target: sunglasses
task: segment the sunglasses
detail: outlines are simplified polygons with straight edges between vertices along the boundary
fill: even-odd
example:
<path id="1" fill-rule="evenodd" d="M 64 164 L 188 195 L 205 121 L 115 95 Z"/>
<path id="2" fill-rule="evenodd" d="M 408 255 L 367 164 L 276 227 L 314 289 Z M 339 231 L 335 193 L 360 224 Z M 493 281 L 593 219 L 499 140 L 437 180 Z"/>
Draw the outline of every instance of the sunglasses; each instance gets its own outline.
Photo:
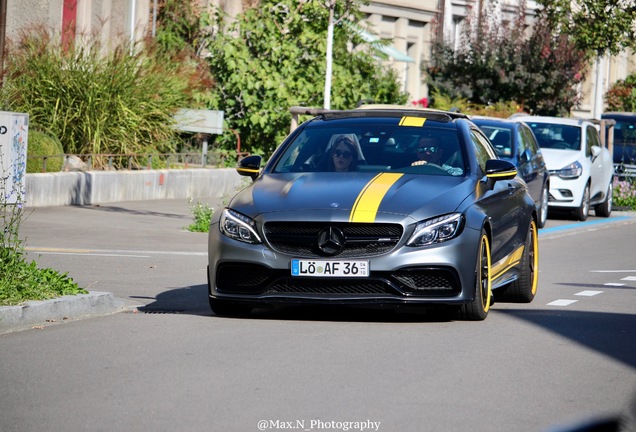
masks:
<path id="1" fill-rule="evenodd" d="M 334 150 L 330 153 L 332 153 L 332 156 L 340 158 L 341 157 L 345 158 L 347 159 L 352 157 L 352 152 L 351 152 L 347 150 L 342 151 L 340 150 Z"/>
<path id="2" fill-rule="evenodd" d="M 435 153 L 439 150 L 437 149 L 439 148 L 432 146 L 428 147 L 420 147 L 416 150 L 419 152 L 426 152 Z"/>

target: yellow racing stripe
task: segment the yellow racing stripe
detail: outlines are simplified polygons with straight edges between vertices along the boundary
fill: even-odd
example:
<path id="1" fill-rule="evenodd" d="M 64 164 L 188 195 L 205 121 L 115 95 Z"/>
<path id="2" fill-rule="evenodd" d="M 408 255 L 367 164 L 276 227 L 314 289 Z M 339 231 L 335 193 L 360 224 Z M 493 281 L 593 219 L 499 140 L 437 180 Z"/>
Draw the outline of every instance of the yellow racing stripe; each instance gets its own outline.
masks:
<path id="1" fill-rule="evenodd" d="M 507 271 L 511 268 L 519 264 L 523 254 L 524 250 L 524 246 L 521 246 L 511 254 L 507 256 L 492 266 L 493 279 L 498 277 L 502 274 Z"/>
<path id="2" fill-rule="evenodd" d="M 407 126 L 422 127 L 424 124 L 427 118 L 417 117 L 403 116 L 399 123 L 399 126 Z"/>
<path id="3" fill-rule="evenodd" d="M 351 222 L 374 222 L 379 207 L 382 200 L 390 188 L 403 174 L 397 173 L 380 173 L 367 183 L 358 196 L 352 209 L 349 220 Z"/>

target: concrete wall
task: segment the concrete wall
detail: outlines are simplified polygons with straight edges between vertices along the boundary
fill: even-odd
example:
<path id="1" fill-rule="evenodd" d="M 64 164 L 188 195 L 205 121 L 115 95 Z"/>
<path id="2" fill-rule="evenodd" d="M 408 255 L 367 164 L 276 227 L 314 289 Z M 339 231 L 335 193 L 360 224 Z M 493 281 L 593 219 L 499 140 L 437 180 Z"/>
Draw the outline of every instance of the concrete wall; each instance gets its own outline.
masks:
<path id="1" fill-rule="evenodd" d="M 31 174 L 26 174 L 26 198 L 25 203 L 27 207 L 39 207 L 69 205 L 89 205 L 128 201 L 163 199 L 182 199 L 206 197 L 222 198 L 231 196 L 240 188 L 248 184 L 250 180 L 241 176 L 232 168 L 215 169 L 151 170 L 129 171 L 117 171 L 62 172 Z"/>

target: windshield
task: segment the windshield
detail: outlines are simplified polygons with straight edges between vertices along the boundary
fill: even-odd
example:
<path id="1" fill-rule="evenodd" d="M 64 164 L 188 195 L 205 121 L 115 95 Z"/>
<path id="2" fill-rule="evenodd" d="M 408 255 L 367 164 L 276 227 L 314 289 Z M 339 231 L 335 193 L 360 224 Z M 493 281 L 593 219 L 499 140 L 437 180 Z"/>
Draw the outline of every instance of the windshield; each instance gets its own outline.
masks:
<path id="1" fill-rule="evenodd" d="M 624 120 L 620 120 L 616 119 L 616 123 L 614 129 L 614 143 L 624 145 L 636 145 L 636 122 L 632 122 Z M 608 134 L 610 129 L 607 129 Z"/>
<path id="2" fill-rule="evenodd" d="M 393 172 L 442 175 L 463 176 L 466 170 L 456 128 L 417 127 L 401 126 L 395 121 L 391 124 L 383 124 L 379 122 L 367 123 L 359 121 L 325 122 L 309 125 L 290 143 L 274 167 L 272 172 L 298 172 L 307 171 L 314 172 L 341 171 Z"/>
<path id="3" fill-rule="evenodd" d="M 581 150 L 581 128 L 577 126 L 554 124 L 527 122 L 533 131 L 541 148 L 547 148 L 567 150 Z"/>

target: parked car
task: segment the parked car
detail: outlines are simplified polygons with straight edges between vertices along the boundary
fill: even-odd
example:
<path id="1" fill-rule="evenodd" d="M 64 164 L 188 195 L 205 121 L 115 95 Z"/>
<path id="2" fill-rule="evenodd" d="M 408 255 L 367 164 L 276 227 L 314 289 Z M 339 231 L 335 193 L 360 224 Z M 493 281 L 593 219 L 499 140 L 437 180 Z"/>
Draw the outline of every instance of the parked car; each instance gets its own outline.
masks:
<path id="1" fill-rule="evenodd" d="M 601 119 L 615 119 L 613 147 L 613 161 L 616 174 L 622 177 L 636 178 L 636 113 L 626 112 L 606 112 L 601 115 Z"/>
<path id="2" fill-rule="evenodd" d="M 538 236 L 536 207 L 514 165 L 497 157 L 496 152 L 482 132 L 462 113 L 401 109 L 357 109 L 349 111 L 327 111 L 300 125 L 284 140 L 263 167 L 261 156 L 247 156 L 238 163 L 238 173 L 252 178 L 253 182 L 231 199 L 227 207 L 214 213 L 210 226 L 208 279 L 210 307 L 218 315 L 242 315 L 261 305 L 312 304 L 407 307 L 413 305 L 432 307 L 459 319 L 485 320 L 495 297 L 497 301 L 530 302 L 536 295 L 538 279 Z"/>
<path id="3" fill-rule="evenodd" d="M 482 130 L 492 143 L 499 157 L 512 163 L 516 166 L 519 174 L 527 183 L 529 192 L 533 199 L 539 216 L 537 222 L 538 228 L 544 228 L 548 215 L 549 179 L 549 173 L 540 148 L 532 130 L 521 120 L 479 116 L 470 119 Z"/>
<path id="4" fill-rule="evenodd" d="M 577 219 L 583 221 L 588 218 L 590 207 L 594 206 L 596 216 L 609 217 L 612 209 L 613 173 L 612 157 L 608 149 L 601 146 L 598 127 L 590 120 L 554 117 L 526 116 L 514 116 L 515 120 L 524 121 L 532 129 L 542 150 L 543 155 L 550 173 L 550 186 L 549 207 L 553 209 L 564 209 L 571 210 Z"/>

